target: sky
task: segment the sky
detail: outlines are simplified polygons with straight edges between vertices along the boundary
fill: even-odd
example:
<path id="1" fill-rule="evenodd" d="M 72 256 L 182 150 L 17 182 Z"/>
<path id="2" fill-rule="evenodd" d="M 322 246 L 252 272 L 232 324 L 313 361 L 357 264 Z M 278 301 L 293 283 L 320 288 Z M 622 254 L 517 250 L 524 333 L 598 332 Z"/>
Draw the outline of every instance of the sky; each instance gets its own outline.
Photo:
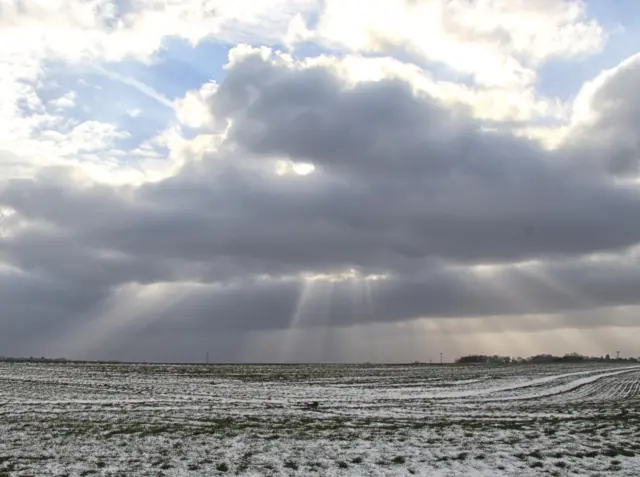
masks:
<path id="1" fill-rule="evenodd" d="M 349 0 L 0 0 L 0 355 L 185 362 L 209 360 L 228 362 L 397 362 L 437 360 L 478 353 L 523 356 L 545 353 L 640 356 L 636 338 L 640 330 L 640 88 L 640 4 L 634 0 Z"/>

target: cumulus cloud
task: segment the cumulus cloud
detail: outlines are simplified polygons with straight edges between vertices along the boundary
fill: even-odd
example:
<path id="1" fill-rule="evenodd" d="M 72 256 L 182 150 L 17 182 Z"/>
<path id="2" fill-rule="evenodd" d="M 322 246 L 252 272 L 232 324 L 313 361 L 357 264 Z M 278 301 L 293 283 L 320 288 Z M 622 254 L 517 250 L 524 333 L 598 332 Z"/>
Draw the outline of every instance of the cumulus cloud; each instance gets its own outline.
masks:
<path id="1" fill-rule="evenodd" d="M 585 157 L 592 158 L 616 176 L 636 177 L 638 172 L 640 144 L 635 125 L 640 121 L 640 94 L 632 85 L 640 79 L 640 55 L 634 55 L 612 69 L 603 72 L 584 86 L 574 102 L 572 123 L 566 142 L 569 143 Z"/>
<path id="2" fill-rule="evenodd" d="M 213 82 L 209 82 L 196 91 L 190 91 L 182 98 L 177 101 L 176 108 L 176 114 L 179 121 L 186 126 L 197 129 L 204 128 L 211 125 L 214 121 L 208 103 L 210 99 L 215 93 L 217 89 L 217 85 Z"/>

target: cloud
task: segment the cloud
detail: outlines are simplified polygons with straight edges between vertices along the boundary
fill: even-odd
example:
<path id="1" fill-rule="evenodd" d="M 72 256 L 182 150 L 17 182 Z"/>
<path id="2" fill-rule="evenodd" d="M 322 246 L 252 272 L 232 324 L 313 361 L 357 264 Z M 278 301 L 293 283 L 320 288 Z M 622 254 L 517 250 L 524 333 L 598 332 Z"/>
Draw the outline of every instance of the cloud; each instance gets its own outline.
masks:
<path id="1" fill-rule="evenodd" d="M 636 209 L 638 198 L 634 191 L 610 187 L 609 178 L 586 175 L 566 150 L 545 151 L 529 141 L 517 139 L 508 134 L 487 132 L 464 111 L 450 111 L 432 98 L 415 96 L 407 84 L 399 81 L 381 81 L 348 87 L 324 68 L 297 68 L 254 56 L 232 71 L 212 100 L 214 116 L 231 117 L 233 125 L 228 136 L 253 154 L 290 157 L 313 163 L 318 173 L 310 187 L 334 188 L 330 196 L 337 202 L 324 206 L 343 222 L 373 227 L 359 240 L 372 242 L 392 229 L 416 256 L 429 255 L 478 260 L 517 259 L 540 253 L 582 253 L 634 244 L 637 237 L 624 212 Z M 307 207 L 306 197 L 302 195 L 297 198 L 296 208 Z M 610 241 L 610 229 L 618 230 L 619 244 Z M 606 212 L 598 218 L 597 210 L 620 211 L 619 215 Z M 468 243 L 472 230 L 476 238 L 472 246 Z M 524 234 L 530 228 L 535 230 L 535 237 Z"/>
<path id="2" fill-rule="evenodd" d="M 638 173 L 640 143 L 635 126 L 640 120 L 640 95 L 633 85 L 640 80 L 640 55 L 634 55 L 615 67 L 603 72 L 583 87 L 574 101 L 572 122 L 570 132 L 565 142 L 569 144 L 584 158 L 588 158 L 605 168 L 609 172 L 619 176 L 636 177 Z"/>
<path id="3" fill-rule="evenodd" d="M 204 39 L 211 38 L 232 42 L 249 41 L 275 42 L 284 36 L 289 22 L 298 12 L 305 12 L 316 7 L 316 2 L 308 0 L 273 0 L 251 1 L 225 0 L 212 2 L 161 0 L 145 0 L 134 2 L 117 2 L 110 0 L 94 0 L 86 2 L 69 2 L 62 0 L 54 0 L 46 2 L 16 2 L 4 0 L 1 5 L 3 14 L 0 23 L 2 30 L 1 39 L 7 40 L 2 53 L 23 51 L 39 59 L 44 56 L 75 62 L 90 60 L 118 61 L 127 58 L 149 62 L 167 37 L 178 37 L 186 39 L 195 44 Z"/>
<path id="4" fill-rule="evenodd" d="M 66 93 L 58 98 L 52 101 L 52 102 L 56 107 L 61 109 L 70 108 L 75 106 L 76 94 L 74 91 L 71 91 Z"/>
<path id="5" fill-rule="evenodd" d="M 387 0 L 376 2 L 374 6 L 369 2 L 342 2 L 338 0 L 327 0 L 324 5 L 315 28 L 303 29 L 298 19 L 293 24 L 289 37 L 306 41 L 312 38 L 359 52 L 380 52 L 400 50 L 407 54 L 446 64 L 458 72 L 470 75 L 480 84 L 492 86 L 525 86 L 535 81 L 537 65 L 552 58 L 568 58 L 594 53 L 602 48 L 607 36 L 597 21 L 588 18 L 584 3 L 579 1 L 541 1 L 533 3 L 524 1 L 498 0 L 479 2 L 451 2 L 440 0 L 393 1 Z"/>
<path id="6" fill-rule="evenodd" d="M 429 95 L 451 106 L 469 106 L 473 116 L 479 119 L 500 122 L 522 122 L 526 124 L 533 121 L 537 121 L 565 119 L 567 115 L 567 105 L 556 99 L 541 97 L 533 87 L 523 88 L 485 87 L 440 79 L 433 73 L 414 64 L 401 61 L 391 56 L 335 55 L 326 55 L 308 58 L 297 62 L 308 67 L 318 66 L 332 69 L 335 74 L 350 83 L 378 81 L 385 79 L 399 79 L 410 84 L 414 91 Z M 239 45 L 232 49 L 230 64 L 255 50 L 245 45 Z M 292 62 L 291 56 L 276 51 L 281 60 Z M 260 49 L 262 55 L 270 56 L 275 53 L 270 49 L 264 47 Z"/>
<path id="7" fill-rule="evenodd" d="M 186 126 L 197 129 L 211 126 L 214 123 L 208 103 L 211 97 L 215 94 L 217 87 L 216 82 L 210 82 L 203 85 L 198 91 L 190 91 L 182 98 L 176 102 L 176 115 L 179 121 Z"/>
<path id="8" fill-rule="evenodd" d="M 621 159 L 638 157 L 634 144 L 617 141 L 616 129 L 625 139 L 637 100 L 617 101 L 635 77 L 635 60 L 630 60 L 587 87 L 590 120 L 571 129 L 563 144 L 551 151 L 509 132 L 491 132 L 464 106 L 453 107 L 398 78 L 351 82 L 326 65 L 310 65 L 260 51 L 247 51 L 232 64 L 220 86 L 187 95 L 209 109 L 192 117 L 187 98 L 178 104 L 186 123 L 227 130 L 215 147 L 197 149 L 176 174 L 157 182 L 119 186 L 97 183 L 70 168 L 44 169 L 32 179 L 5 179 L 0 189 L 0 203 L 13 213 L 2 223 L 4 232 L 0 250 L 10 317 L 6 340 L 26 339 L 30 329 L 45 326 L 41 314 L 45 308 L 60 330 L 80 329 L 75 349 L 60 331 L 57 350 L 72 349 L 81 354 L 129 327 L 156 333 L 262 333 L 294 327 L 350 327 L 379 322 L 407 322 L 415 319 L 564 314 L 557 326 L 601 326 L 599 319 L 580 322 L 584 313 L 637 305 L 639 225 L 633 219 L 640 209 L 637 189 L 617 182 L 616 171 L 584 164 L 608 164 L 611 157 L 597 154 L 606 140 Z M 277 173 L 281 161 L 313 164 L 314 170 L 306 175 Z M 592 133 L 603 113 L 616 127 L 603 136 Z M 586 158 L 577 151 L 591 151 Z M 627 317 L 620 324 L 633 325 Z"/>

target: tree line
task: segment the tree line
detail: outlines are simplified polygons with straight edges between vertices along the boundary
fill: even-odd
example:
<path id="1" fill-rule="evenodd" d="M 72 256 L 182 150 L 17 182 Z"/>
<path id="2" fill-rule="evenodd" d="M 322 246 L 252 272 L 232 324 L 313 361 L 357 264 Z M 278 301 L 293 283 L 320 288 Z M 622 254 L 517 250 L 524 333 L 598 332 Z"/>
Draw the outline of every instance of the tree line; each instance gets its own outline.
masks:
<path id="1" fill-rule="evenodd" d="M 624 362 L 639 362 L 639 358 L 631 357 L 622 358 L 618 356 L 612 357 L 608 354 L 599 357 L 582 355 L 574 352 L 559 356 L 548 354 L 540 354 L 526 358 L 494 355 L 481 355 L 481 354 L 462 356 L 454 361 L 458 364 L 537 364 L 552 363 L 575 362 L 599 362 L 603 361 Z"/>

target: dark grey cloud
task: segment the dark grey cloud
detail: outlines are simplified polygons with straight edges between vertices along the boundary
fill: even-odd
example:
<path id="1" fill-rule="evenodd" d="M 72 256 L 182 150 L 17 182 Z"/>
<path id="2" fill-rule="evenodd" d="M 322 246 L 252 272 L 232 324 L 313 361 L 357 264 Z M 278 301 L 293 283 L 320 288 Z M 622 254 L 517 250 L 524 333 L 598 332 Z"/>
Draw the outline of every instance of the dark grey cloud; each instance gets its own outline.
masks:
<path id="1" fill-rule="evenodd" d="M 636 305 L 640 278 L 633 255 L 620 255 L 640 241 L 640 194 L 635 186 L 620 185 L 616 177 L 631 174 L 640 149 L 632 133 L 640 102 L 626 87 L 638 73 L 638 61 L 631 62 L 607 79 L 593 97 L 591 107 L 603 117 L 575 128 L 563 146 L 550 152 L 529 140 L 487 130 L 463 108 L 450 109 L 432 98 L 414 93 L 409 85 L 398 80 L 348 85 L 326 68 L 298 69 L 254 55 L 235 63 L 209 105 L 220 124 L 232 120 L 228 136 L 220 150 L 186 166 L 174 177 L 138 187 L 78 183 L 66 169 L 45 169 L 33 179 L 8 179 L 0 184 L 0 204 L 17 212 L 4 221 L 0 260 L 20 271 L 0 270 L 2 309 L 2 344 L 16 346 L 92 322 L 118 290 L 131 284 L 178 283 L 181 297 L 158 297 L 140 313 L 153 315 L 142 328 L 160 335 L 195 336 L 288 328 L 297 312 L 304 326 L 321 327 L 410 320 L 419 317 L 459 317 L 577 312 L 621 305 Z M 374 281 L 310 282 L 292 278 L 301 273 L 333 273 L 352 267 L 365 274 L 385 274 L 387 279 Z M 273 160 L 280 157 L 314 163 L 316 171 L 306 177 L 273 175 Z M 471 266 L 484 263 L 500 263 L 504 267 L 488 275 Z M 508 267 L 508 263 L 539 260 L 536 267 Z M 587 253 L 614 253 L 606 260 L 588 260 Z M 132 313 L 145 299 L 131 301 Z"/>
<path id="2" fill-rule="evenodd" d="M 171 299 L 161 300 L 153 311 L 156 326 L 176 327 L 173 317 L 181 317 L 180 328 L 192 326 L 195 333 L 200 329 L 227 331 L 286 329 L 297 319 L 312 327 L 351 325 L 390 321 L 404 321 L 419 317 L 472 317 L 573 312 L 616 306 L 640 306 L 637 287 L 640 282 L 639 260 L 629 258 L 626 262 L 616 259 L 603 260 L 596 264 L 588 264 L 582 258 L 534 267 L 500 268 L 489 273 L 461 268 L 435 268 L 410 277 L 392 276 L 385 280 L 326 282 L 321 280 L 302 283 L 296 280 L 245 279 L 223 284 L 188 286 L 179 302 Z M 306 286 L 307 296 L 300 300 Z"/>
<path id="3" fill-rule="evenodd" d="M 639 195 L 636 190 L 615 188 L 607 176 L 593 176 L 592 171 L 583 167 L 573 151 L 561 150 L 550 153 L 531 143 L 507 134 L 487 133 L 463 111 L 449 111 L 430 97 L 415 97 L 408 84 L 397 81 L 365 83 L 349 89 L 328 71 L 320 68 L 292 72 L 254 57 L 235 68 L 214 98 L 212 107 L 215 114 L 233 119 L 231 137 L 246 149 L 258 154 L 280 154 L 312 162 L 323 172 L 345 179 L 347 189 L 327 196 L 336 198 L 331 215 L 347 224 L 358 224 L 375 235 L 393 229 L 413 256 L 432 255 L 465 260 L 510 260 L 548 253 L 580 253 L 629 246 L 638 240 L 638 229 L 627 219 L 638 206 Z M 305 194 L 300 194 L 298 204 L 316 206 L 305 202 Z M 522 232 L 534 230 L 534 236 Z M 393 243 L 385 239 L 386 248 Z"/>

